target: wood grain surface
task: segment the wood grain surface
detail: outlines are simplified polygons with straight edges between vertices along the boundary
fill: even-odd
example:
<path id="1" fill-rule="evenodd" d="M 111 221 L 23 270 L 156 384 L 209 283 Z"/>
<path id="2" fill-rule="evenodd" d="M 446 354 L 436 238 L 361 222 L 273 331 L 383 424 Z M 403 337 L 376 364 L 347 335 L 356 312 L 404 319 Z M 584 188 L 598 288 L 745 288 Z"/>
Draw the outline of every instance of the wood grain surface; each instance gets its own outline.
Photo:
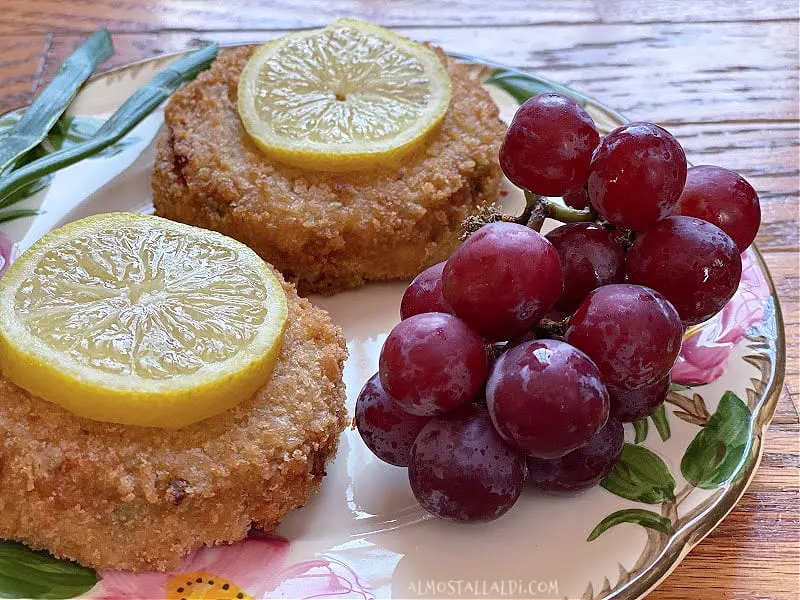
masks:
<path id="1" fill-rule="evenodd" d="M 437 2 L 418 0 L 226 0 L 2 0 L 0 19 L 0 112 L 28 103 L 87 32 L 105 26 L 113 32 L 117 52 L 105 68 L 215 40 L 225 43 L 268 40 L 289 29 L 320 26 L 341 15 L 355 16 L 399 29 L 408 36 L 443 44 L 447 49 L 491 58 L 568 84 L 614 107 L 629 117 L 664 123 L 682 142 L 692 163 L 716 163 L 740 171 L 759 190 L 764 220 L 757 240 L 775 280 L 786 324 L 787 358 L 786 383 L 756 479 L 736 509 L 650 596 L 653 600 L 796 600 L 800 595 L 800 419 L 800 256 L 798 187 L 800 183 L 798 0 L 441 0 Z"/>

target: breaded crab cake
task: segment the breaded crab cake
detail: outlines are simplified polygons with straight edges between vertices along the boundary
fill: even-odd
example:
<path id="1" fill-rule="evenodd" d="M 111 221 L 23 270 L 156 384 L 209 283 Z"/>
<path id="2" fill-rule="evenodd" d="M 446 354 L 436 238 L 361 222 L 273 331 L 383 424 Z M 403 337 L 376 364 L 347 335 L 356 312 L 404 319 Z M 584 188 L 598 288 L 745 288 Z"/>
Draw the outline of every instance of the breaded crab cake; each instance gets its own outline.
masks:
<path id="1" fill-rule="evenodd" d="M 447 258 L 456 249 L 464 218 L 496 200 L 501 173 L 497 157 L 505 128 L 489 95 L 471 75 L 470 68 L 450 60 L 439 51 L 452 80 L 453 100 L 442 124 L 426 148 L 407 158 L 400 169 L 367 172 L 329 173 L 305 170 L 280 164 L 262 153 L 248 137 L 237 114 L 237 88 L 239 75 L 255 47 L 248 46 L 222 52 L 210 69 L 172 96 L 165 112 L 165 131 L 160 139 L 152 184 L 156 215 L 215 230 L 244 242 L 298 284 L 298 292 L 330 294 L 376 280 L 412 277 L 424 268 Z"/>
<path id="2" fill-rule="evenodd" d="M 288 299 L 289 315 L 282 350 L 270 381 L 251 398 L 223 413 L 180 430 L 133 427 L 87 420 L 31 395 L 0 377 L 0 538 L 14 539 L 91 567 L 137 571 L 174 569 L 184 555 L 197 547 L 239 541 L 253 526 L 271 531 L 288 512 L 305 504 L 319 488 L 328 461 L 335 454 L 339 436 L 345 425 L 345 394 L 341 374 L 347 350 L 339 328 L 332 324 L 327 313 L 298 297 L 292 285 L 284 284 Z"/>

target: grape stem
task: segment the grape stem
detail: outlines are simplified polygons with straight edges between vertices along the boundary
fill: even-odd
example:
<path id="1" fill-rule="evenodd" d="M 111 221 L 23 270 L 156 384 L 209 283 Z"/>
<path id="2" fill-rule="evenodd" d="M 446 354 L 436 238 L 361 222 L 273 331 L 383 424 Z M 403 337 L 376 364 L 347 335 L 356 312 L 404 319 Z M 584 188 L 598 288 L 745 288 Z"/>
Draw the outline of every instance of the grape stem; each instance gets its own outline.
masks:
<path id="1" fill-rule="evenodd" d="M 618 238 L 620 242 L 623 246 L 626 251 L 632 246 L 635 240 L 635 233 L 631 230 L 623 229 L 619 229 L 618 232 L 619 237 Z"/>
<path id="2" fill-rule="evenodd" d="M 519 217 L 515 218 L 515 222 L 519 224 L 526 225 L 528 224 L 532 216 L 532 214 L 535 208 L 541 204 L 541 198 L 537 195 L 524 191 L 525 197 L 526 205 L 523 211 Z"/>
<path id="3" fill-rule="evenodd" d="M 512 222 L 526 226 L 538 232 L 547 217 L 564 223 L 585 222 L 593 221 L 596 216 L 590 208 L 583 210 L 574 209 L 548 199 L 525 190 L 526 206 L 522 213 L 517 217 L 510 216 L 501 212 L 496 205 L 479 207 L 477 214 L 467 217 L 462 225 L 463 233 L 460 239 L 464 241 L 473 233 L 486 224 L 499 221 Z"/>
<path id="4" fill-rule="evenodd" d="M 538 232 L 541 228 L 547 215 L 546 202 L 545 198 L 529 192 L 525 190 L 526 205 L 525 209 L 521 215 L 516 220 L 517 223 L 524 225 Z"/>
<path id="5" fill-rule="evenodd" d="M 567 329 L 568 318 L 558 321 L 547 318 L 544 318 L 537 324 L 536 329 L 537 337 L 542 337 L 550 339 L 563 340 Z"/>
<path id="6" fill-rule="evenodd" d="M 586 222 L 594 220 L 595 216 L 591 209 L 580 210 L 565 206 L 548 200 L 546 204 L 548 217 L 565 223 L 582 222 Z"/>
<path id="7" fill-rule="evenodd" d="M 585 222 L 593 221 L 596 217 L 590 208 L 580 210 L 565 206 L 541 196 L 532 193 L 526 190 L 525 192 L 526 203 L 526 207 L 522 214 L 517 220 L 518 223 L 523 224 L 539 232 L 545 218 L 550 218 L 564 223 Z"/>

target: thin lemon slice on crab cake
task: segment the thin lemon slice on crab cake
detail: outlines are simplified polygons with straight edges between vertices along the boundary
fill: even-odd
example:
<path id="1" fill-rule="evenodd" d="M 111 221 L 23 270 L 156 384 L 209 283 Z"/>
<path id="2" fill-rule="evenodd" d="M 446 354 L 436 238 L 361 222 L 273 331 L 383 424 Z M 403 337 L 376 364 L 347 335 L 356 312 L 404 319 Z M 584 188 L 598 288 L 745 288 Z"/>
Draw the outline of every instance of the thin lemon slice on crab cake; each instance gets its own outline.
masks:
<path id="1" fill-rule="evenodd" d="M 250 249 L 231 238 L 159 218 L 118 212 L 90 217 L 61 228 L 45 236 L 12 265 L 0 284 L 0 366 L 4 374 L 19 386 L 86 418 L 132 425 L 180 428 L 231 408 L 267 382 L 281 347 L 287 316 L 286 296 L 274 272 Z"/>
<path id="2" fill-rule="evenodd" d="M 251 56 L 241 74 L 238 86 L 238 109 L 246 130 L 266 154 L 296 167 L 333 171 L 373 168 L 382 165 L 398 165 L 404 156 L 422 145 L 443 119 L 451 100 L 452 90 L 449 76 L 440 58 L 430 49 L 386 29 L 353 19 L 340 19 L 324 29 L 294 33 L 264 45 Z"/>

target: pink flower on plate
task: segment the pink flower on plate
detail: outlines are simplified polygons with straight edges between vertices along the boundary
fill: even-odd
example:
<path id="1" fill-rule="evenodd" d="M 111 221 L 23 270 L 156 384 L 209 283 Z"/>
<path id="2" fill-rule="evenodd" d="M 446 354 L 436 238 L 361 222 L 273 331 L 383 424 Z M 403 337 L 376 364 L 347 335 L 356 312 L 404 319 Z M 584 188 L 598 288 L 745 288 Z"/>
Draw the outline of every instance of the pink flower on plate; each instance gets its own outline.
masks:
<path id="1" fill-rule="evenodd" d="M 98 573 L 102 579 L 98 586 L 90 593 L 90 597 L 105 600 L 153 600 L 189 598 L 219 598 L 223 597 L 252 599 L 264 597 L 270 577 L 284 562 L 289 549 L 289 542 L 282 538 L 274 537 L 253 537 L 233 545 L 201 549 L 187 556 L 174 573 L 146 573 L 134 574 L 122 571 L 102 571 Z"/>
<path id="2" fill-rule="evenodd" d="M 187 556 L 174 573 L 146 573 L 136 574 L 120 571 L 100 571 L 101 582 L 85 597 L 100 600 L 181 600 L 218 599 L 261 600 L 277 598 L 291 598 L 301 600 L 316 598 L 333 598 L 368 600 L 373 598 L 361 585 L 355 573 L 343 563 L 324 557 L 284 566 L 291 545 L 282 537 L 256 534 L 235 545 L 201 549 Z"/>
<path id="3" fill-rule="evenodd" d="M 19 253 L 18 249 L 15 243 L 9 239 L 6 235 L 0 232 L 0 277 L 4 274 L 10 265 L 17 257 Z"/>
<path id="4" fill-rule="evenodd" d="M 748 249 L 742 256 L 742 276 L 738 290 L 722 311 L 701 325 L 690 329 L 683 342 L 680 355 L 672 371 L 672 380 L 677 383 L 692 385 L 709 383 L 720 377 L 725 371 L 728 359 L 734 346 L 741 340 L 749 329 L 763 319 L 765 302 L 770 294 L 769 286 L 757 263 L 752 249 Z"/>

